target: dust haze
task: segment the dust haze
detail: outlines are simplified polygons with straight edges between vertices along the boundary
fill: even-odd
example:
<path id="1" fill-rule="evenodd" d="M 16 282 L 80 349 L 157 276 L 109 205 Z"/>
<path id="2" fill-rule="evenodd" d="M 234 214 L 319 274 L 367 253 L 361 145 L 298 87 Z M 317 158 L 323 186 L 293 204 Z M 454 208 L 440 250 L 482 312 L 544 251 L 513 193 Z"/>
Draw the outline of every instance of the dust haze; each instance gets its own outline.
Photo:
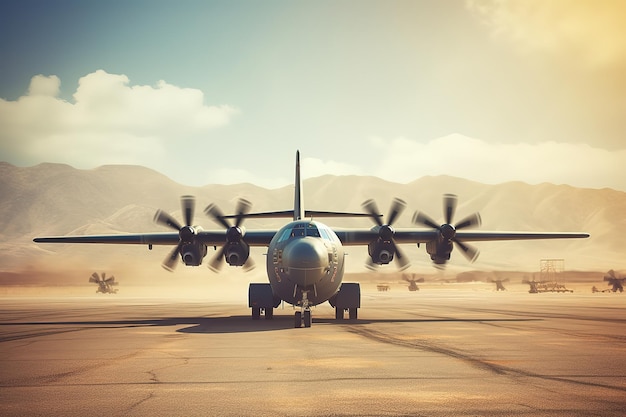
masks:
<path id="1" fill-rule="evenodd" d="M 20 269 L 8 272 L 0 272 L 0 294 L 8 296 L 52 297 L 66 296 L 71 297 L 122 298 L 135 297 L 186 299 L 201 299 L 210 302 L 238 302 L 247 303 L 247 290 L 249 282 L 266 282 L 264 269 L 258 268 L 244 275 L 241 271 L 230 271 L 225 267 L 223 272 L 216 274 L 206 267 L 189 268 L 179 265 L 174 272 L 165 271 L 160 265 L 170 248 L 155 248 L 154 253 L 145 254 L 145 258 L 151 258 L 153 262 L 140 261 L 136 262 L 120 259 L 107 261 L 104 257 L 92 259 L 77 255 L 64 257 L 64 262 L 39 260 L 34 261 Z M 87 281 L 93 272 L 100 274 L 105 273 L 107 277 L 116 276 L 118 294 L 96 294 L 97 286 Z"/>
<path id="2" fill-rule="evenodd" d="M 196 195 L 197 204 L 194 222 L 208 229 L 220 229 L 202 211 L 207 204 L 215 203 L 226 213 L 233 211 L 238 198 L 243 197 L 251 201 L 253 211 L 289 210 L 293 203 L 293 186 L 269 190 L 249 184 L 191 187 L 180 185 L 157 172 L 139 166 L 106 166 L 90 170 L 79 170 L 66 165 L 44 164 L 24 169 L 0 162 L 0 292 L 13 295 L 20 284 L 30 294 L 95 294 L 95 289 L 87 281 L 92 272 L 114 275 L 119 283 L 118 297 L 146 295 L 246 301 L 248 282 L 267 282 L 265 271 L 265 248 L 251 248 L 256 267 L 250 274 L 225 265 L 219 274 L 212 273 L 205 264 L 216 253 L 211 246 L 202 266 L 186 268 L 180 261 L 174 273 L 166 272 L 160 265 L 173 247 L 156 245 L 151 251 L 140 245 L 35 244 L 31 240 L 37 236 L 166 232 L 166 228 L 153 223 L 154 212 L 161 208 L 181 221 L 180 196 L 186 194 Z M 621 270 L 626 239 L 626 193 L 608 189 L 585 189 L 553 184 L 530 185 L 518 182 L 488 185 L 448 176 L 425 177 L 407 184 L 392 183 L 373 177 L 328 175 L 306 180 L 304 186 L 305 206 L 310 209 L 360 212 L 363 201 L 373 197 L 385 216 L 393 197 L 407 201 L 407 209 L 393 226 L 398 228 L 415 227 L 411 220 L 414 211 L 423 211 L 437 220 L 442 220 L 442 193 L 454 193 L 460 198 L 455 220 L 479 211 L 484 222 L 480 230 L 559 231 L 583 231 L 592 234 L 589 239 L 513 242 L 478 242 L 474 244 L 481 252 L 477 261 L 471 265 L 456 249 L 444 273 L 435 269 L 423 247 L 403 245 L 404 252 L 411 262 L 410 272 L 442 282 L 455 281 L 458 274 L 473 272 L 477 281 L 487 281 L 490 271 L 519 272 L 520 276 L 538 272 L 540 258 L 564 259 L 567 271 L 587 271 L 601 282 L 604 273 L 610 269 Z M 346 247 L 346 281 L 356 276 L 359 282 L 386 280 L 398 272 L 394 264 L 380 269 L 380 274 L 365 273 L 366 247 Z M 283 219 L 248 219 L 243 224 L 248 229 L 277 229 L 285 223 Z M 331 227 L 372 227 L 369 219 L 320 219 Z"/>

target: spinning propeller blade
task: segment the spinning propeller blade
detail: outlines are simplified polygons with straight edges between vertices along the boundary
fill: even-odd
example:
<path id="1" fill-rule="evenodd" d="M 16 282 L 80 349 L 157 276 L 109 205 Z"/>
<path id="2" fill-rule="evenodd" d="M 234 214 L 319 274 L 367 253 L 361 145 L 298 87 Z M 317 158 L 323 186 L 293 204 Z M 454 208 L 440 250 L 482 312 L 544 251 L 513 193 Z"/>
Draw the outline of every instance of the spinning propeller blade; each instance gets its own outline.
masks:
<path id="1" fill-rule="evenodd" d="M 387 217 L 387 223 L 384 223 L 380 216 L 377 204 L 373 199 L 366 200 L 362 205 L 362 207 L 366 213 L 370 214 L 378 229 L 379 238 L 385 241 L 390 241 L 393 247 L 397 263 L 400 270 L 404 270 L 410 266 L 410 262 L 396 243 L 393 237 L 395 230 L 391 227 L 406 207 L 406 202 L 398 198 L 394 198 Z M 369 255 L 366 261 L 366 268 L 374 270 L 376 266 Z"/>
<path id="2" fill-rule="evenodd" d="M 232 226 L 217 205 L 211 204 L 205 208 L 205 214 L 227 230 L 226 235 L 226 242 L 209 262 L 208 265 L 211 270 L 218 272 L 222 268 L 228 248 L 228 244 L 240 242 L 244 236 L 244 231 L 240 228 L 243 222 L 250 210 L 252 206 L 251 202 L 242 198 L 238 200 L 236 209 L 235 222 Z M 248 256 L 243 266 L 244 271 L 248 271 L 255 268 L 255 262 Z"/>
<path id="3" fill-rule="evenodd" d="M 179 233 L 179 241 L 161 265 L 168 271 L 173 271 L 177 265 L 180 251 L 184 243 L 191 243 L 195 240 L 196 232 L 195 228 L 192 226 L 196 202 L 195 197 L 187 195 L 181 197 L 181 205 L 185 226 L 183 226 L 169 214 L 159 209 L 154 216 L 154 221 L 157 223 L 178 231 Z"/>
<path id="4" fill-rule="evenodd" d="M 415 212 L 413 219 L 414 224 L 424 225 L 438 231 L 442 237 L 451 241 L 458 247 L 461 252 L 470 262 L 474 262 L 477 258 L 479 254 L 479 250 L 468 244 L 463 242 L 456 237 L 456 231 L 462 229 L 474 227 L 481 225 L 481 218 L 479 213 L 474 213 L 466 217 L 455 225 L 452 224 L 458 203 L 458 199 L 456 195 L 450 194 L 444 194 L 443 199 L 443 209 L 445 224 L 439 225 L 429 216 L 421 212 Z"/>

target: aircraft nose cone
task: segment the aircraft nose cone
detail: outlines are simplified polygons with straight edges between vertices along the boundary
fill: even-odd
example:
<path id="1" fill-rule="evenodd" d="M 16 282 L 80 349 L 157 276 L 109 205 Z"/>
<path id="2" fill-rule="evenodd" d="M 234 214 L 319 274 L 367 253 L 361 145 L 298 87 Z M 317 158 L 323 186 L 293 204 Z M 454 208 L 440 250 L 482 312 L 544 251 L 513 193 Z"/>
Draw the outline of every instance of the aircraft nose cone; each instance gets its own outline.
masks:
<path id="1" fill-rule="evenodd" d="M 327 248 L 320 239 L 309 237 L 305 237 L 291 242 L 283 249 L 283 264 L 286 268 L 290 280 L 299 285 L 304 287 L 315 284 L 321 280 L 327 272 L 329 264 Z"/>
<path id="2" fill-rule="evenodd" d="M 328 266 L 328 252 L 324 244 L 317 238 L 306 237 L 294 240 L 287 245 L 283 251 L 283 259 L 284 265 L 290 268 L 318 268 Z"/>

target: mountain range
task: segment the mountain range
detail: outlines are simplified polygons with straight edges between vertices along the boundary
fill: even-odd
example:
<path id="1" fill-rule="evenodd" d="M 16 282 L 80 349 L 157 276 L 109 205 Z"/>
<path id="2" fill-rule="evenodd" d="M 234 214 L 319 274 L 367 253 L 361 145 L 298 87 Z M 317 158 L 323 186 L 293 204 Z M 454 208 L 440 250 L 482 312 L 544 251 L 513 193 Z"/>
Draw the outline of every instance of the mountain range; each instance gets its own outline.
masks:
<path id="1" fill-rule="evenodd" d="M 182 185 L 155 171 L 141 166 L 111 165 L 88 170 L 76 169 L 67 165 L 46 163 L 31 167 L 18 167 L 0 161 L 0 272 L 42 268 L 119 268 L 123 265 L 162 274 L 160 264 L 171 248 L 155 248 L 152 254 L 135 246 L 34 244 L 31 240 L 37 236 L 84 234 L 162 232 L 169 230 L 153 223 L 153 215 L 159 207 L 182 221 L 180 195 L 194 195 L 197 199 L 195 222 L 205 229 L 220 229 L 202 212 L 208 204 L 215 203 L 226 213 L 234 211 L 237 200 L 242 196 L 253 203 L 252 211 L 286 210 L 293 207 L 293 185 L 268 190 L 251 184 L 222 185 L 210 184 L 199 188 Z M 424 177 L 405 184 L 389 182 L 375 177 L 327 175 L 304 180 L 304 199 L 306 209 L 361 212 L 361 203 L 370 198 L 375 199 L 381 212 L 386 215 L 393 198 L 398 197 L 406 201 L 408 207 L 393 226 L 399 228 L 411 227 L 424 228 L 412 224 L 413 212 L 422 210 L 436 220 L 443 222 L 442 194 L 455 193 L 459 199 L 455 221 L 478 210 L 482 218 L 481 230 L 506 231 L 580 231 L 592 234 L 588 239 L 513 242 L 480 242 L 473 244 L 482 251 L 477 261 L 472 265 L 456 250 L 448 267 L 452 272 L 473 269 L 538 270 L 540 259 L 551 258 L 564 259 L 566 269 L 607 271 L 626 268 L 626 193 L 610 189 L 586 189 L 546 183 L 535 185 L 517 182 L 488 185 L 450 176 Z M 403 250 L 410 257 L 414 271 L 433 271 L 432 266 L 424 248 L 406 245 Z M 367 218 L 319 219 L 328 225 L 338 227 L 369 227 L 374 224 Z M 349 247 L 347 270 L 362 271 L 367 250 L 360 247 Z M 284 219 L 249 219 L 243 225 L 248 228 L 274 229 L 282 226 Z M 263 250 L 254 248 L 257 265 L 264 265 Z M 263 275 L 264 267 L 257 267 L 257 274 Z M 210 274 L 202 266 L 202 274 Z"/>

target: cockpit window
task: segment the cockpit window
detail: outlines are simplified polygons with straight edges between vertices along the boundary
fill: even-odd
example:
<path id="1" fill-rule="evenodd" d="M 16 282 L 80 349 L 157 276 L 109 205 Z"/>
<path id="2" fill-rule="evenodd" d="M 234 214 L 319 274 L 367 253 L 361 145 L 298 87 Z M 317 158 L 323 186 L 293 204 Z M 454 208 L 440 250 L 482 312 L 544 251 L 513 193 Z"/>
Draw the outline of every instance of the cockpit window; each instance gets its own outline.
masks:
<path id="1" fill-rule="evenodd" d="M 323 225 L 318 226 L 317 224 L 313 223 L 297 223 L 290 227 L 286 227 L 284 230 L 280 231 L 278 242 L 282 242 L 295 237 L 302 237 L 306 236 L 317 237 L 322 237 L 323 239 L 331 241 L 332 239 L 330 231 L 323 227 Z"/>
<path id="2" fill-rule="evenodd" d="M 329 231 L 324 228 L 319 228 L 319 232 L 320 232 L 322 238 L 326 240 L 332 240 L 328 232 Z"/>
<path id="3" fill-rule="evenodd" d="M 293 228 L 290 236 L 293 237 L 301 237 L 305 236 L 305 225 L 303 224 L 296 224 Z"/>
<path id="4" fill-rule="evenodd" d="M 290 237 L 291 229 L 292 228 L 285 228 L 282 232 L 278 240 L 278 242 L 281 242 L 286 240 Z"/>
<path id="5" fill-rule="evenodd" d="M 320 237 L 320 232 L 319 232 L 317 227 L 315 224 L 309 223 L 307 226 L 306 230 L 306 234 L 307 236 Z"/>

